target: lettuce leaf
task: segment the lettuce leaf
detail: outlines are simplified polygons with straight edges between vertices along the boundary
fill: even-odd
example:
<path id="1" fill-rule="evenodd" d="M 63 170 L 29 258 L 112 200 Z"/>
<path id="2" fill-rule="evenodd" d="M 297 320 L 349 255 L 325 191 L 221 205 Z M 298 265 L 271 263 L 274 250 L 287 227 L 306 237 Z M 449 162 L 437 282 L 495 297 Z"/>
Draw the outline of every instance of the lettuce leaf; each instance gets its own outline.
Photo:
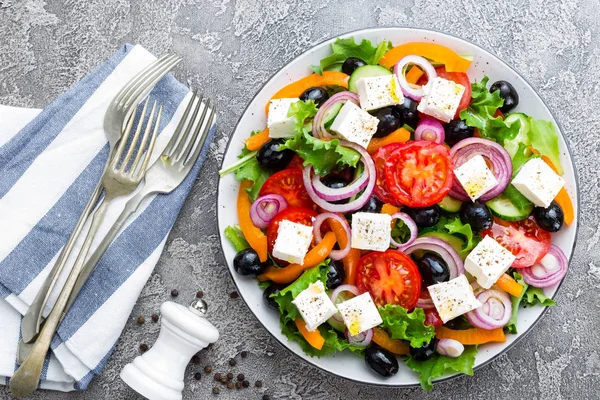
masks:
<path id="1" fill-rule="evenodd" d="M 306 124 L 306 120 L 315 116 L 318 110 L 316 105 L 313 100 L 309 100 L 305 101 L 299 101 L 292 103 L 288 112 L 288 117 L 295 117 L 296 123 L 295 128 L 296 132 L 302 132 Z"/>
<path id="2" fill-rule="evenodd" d="M 543 289 L 534 287 L 527 284 L 525 282 L 522 275 L 517 272 L 513 272 L 512 274 L 516 281 L 524 286 L 525 289 L 522 294 L 518 298 L 511 296 L 512 300 L 512 311 L 511 318 L 508 323 L 504 328 L 505 332 L 516 334 L 517 330 L 516 323 L 517 323 L 519 307 L 522 303 L 526 307 L 538 304 L 548 307 L 549 306 L 555 306 L 556 304 L 554 300 L 546 296 Z"/>
<path id="3" fill-rule="evenodd" d="M 352 57 L 360 58 L 368 64 L 374 65 L 378 63 L 385 53 L 393 47 L 390 41 L 382 41 L 375 48 L 369 40 L 363 39 L 360 43 L 356 43 L 353 37 L 349 38 L 339 38 L 331 45 L 332 49 L 332 55 L 326 57 L 321 60 L 318 66 L 312 66 L 313 72 L 321 74 L 324 70 L 339 70 L 346 59 Z"/>
<path id="4" fill-rule="evenodd" d="M 560 174 L 564 173 L 560 160 L 560 152 L 558 144 L 558 136 L 553 123 L 549 121 L 537 120 L 530 118 L 530 129 L 528 133 L 528 137 L 531 142 L 532 147 L 550 159 L 550 160 L 558 170 Z"/>
<path id="5" fill-rule="evenodd" d="M 435 336 L 435 331 L 434 327 L 424 325 L 425 319 L 425 315 L 424 310 L 420 308 L 416 308 L 411 312 L 398 305 L 389 304 L 378 308 L 383 322 L 381 327 L 387 331 L 391 338 L 396 339 L 400 339 L 409 341 L 411 346 L 417 348 L 429 343 Z"/>
<path id="6" fill-rule="evenodd" d="M 471 376 L 473 375 L 473 368 L 477 351 L 477 346 L 466 346 L 464 351 L 457 359 L 439 355 L 435 355 L 430 359 L 426 361 L 417 361 L 411 358 L 406 360 L 406 365 L 413 370 L 420 373 L 420 382 L 423 389 L 427 391 L 431 391 L 433 387 L 432 380 L 454 373 L 462 373 Z"/>
<path id="7" fill-rule="evenodd" d="M 524 286 L 524 289 L 520 296 L 518 297 L 511 296 L 512 304 L 512 312 L 511 317 L 504 329 L 505 332 L 514 334 L 518 333 L 516 324 L 517 324 L 518 313 L 521 301 L 525 294 L 526 290 L 528 286 L 524 281 L 522 275 L 516 272 L 513 272 L 513 277 L 516 281 Z"/>
<path id="8" fill-rule="evenodd" d="M 540 156 L 527 151 L 528 145 L 524 143 L 519 143 L 516 151 L 512 159 L 512 166 L 513 170 L 511 179 L 515 177 L 522 166 L 528 161 L 533 158 L 539 157 Z M 515 207 L 522 211 L 533 206 L 533 204 L 510 183 L 509 183 L 503 193 L 511 202 Z"/>
<path id="9" fill-rule="evenodd" d="M 544 306 L 554 306 L 556 305 L 555 301 L 551 298 L 546 296 L 542 288 L 532 287 L 534 286 L 529 286 L 526 290 L 522 302 L 526 306 L 533 306 L 537 304 Z"/>
<path id="10" fill-rule="evenodd" d="M 225 228 L 224 233 L 227 238 L 233 246 L 236 252 L 239 252 L 246 249 L 250 247 L 250 246 L 244 237 L 242 232 L 239 226 L 235 225 L 236 226 L 229 226 Z"/>
<path id="11" fill-rule="evenodd" d="M 480 235 L 474 235 L 470 224 L 463 224 L 458 216 L 453 221 L 444 225 L 444 226 L 448 233 L 456 235 L 457 234 L 461 235 L 466 241 L 465 245 L 461 251 L 461 255 L 464 255 L 468 253 L 478 244 L 481 239 Z"/>

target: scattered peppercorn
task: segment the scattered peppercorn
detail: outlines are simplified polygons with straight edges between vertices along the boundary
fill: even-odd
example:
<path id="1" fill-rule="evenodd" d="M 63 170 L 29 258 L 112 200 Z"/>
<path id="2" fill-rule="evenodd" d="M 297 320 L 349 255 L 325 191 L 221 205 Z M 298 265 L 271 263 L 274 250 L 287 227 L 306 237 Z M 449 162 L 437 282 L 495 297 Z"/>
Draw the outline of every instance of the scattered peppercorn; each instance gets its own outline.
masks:
<path id="1" fill-rule="evenodd" d="M 221 379 L 221 375 L 220 373 L 216 373 L 214 376 L 214 378 L 216 381 L 220 381 Z"/>
<path id="2" fill-rule="evenodd" d="M 241 373 L 239 375 L 238 373 L 237 380 L 238 381 L 243 381 L 245 379 L 245 375 Z"/>
<path id="3" fill-rule="evenodd" d="M 227 388 L 229 389 L 233 389 L 234 387 L 234 386 L 233 382 L 228 382 L 227 384 Z"/>
<path id="4" fill-rule="evenodd" d="M 235 385 L 235 386 L 237 389 L 241 389 L 242 387 L 242 382 L 238 381 Z"/>
<path id="5" fill-rule="evenodd" d="M 234 291 L 230 293 L 230 298 L 235 299 L 239 297 L 239 295 L 237 291 Z"/>
<path id="6" fill-rule="evenodd" d="M 197 365 L 198 365 L 200 361 L 200 357 L 198 355 L 194 355 L 193 357 L 192 355 L 192 359 L 191 357 L 190 363 Z"/>
<path id="7" fill-rule="evenodd" d="M 255 387 L 260 388 L 264 387 L 263 386 L 263 382 L 261 380 L 257 380 L 255 383 Z"/>
<path id="8" fill-rule="evenodd" d="M 264 395 L 263 395 L 262 399 L 265 400 L 270 400 L 270 396 L 266 394 Z"/>
<path id="9" fill-rule="evenodd" d="M 177 289 L 173 289 L 171 292 L 171 296 L 173 297 L 177 297 L 179 294 L 179 293 Z"/>
<path id="10" fill-rule="evenodd" d="M 246 358 L 248 354 L 247 351 L 243 351 L 242 350 L 241 355 L 242 358 Z"/>
<path id="11" fill-rule="evenodd" d="M 235 359 L 230 359 L 229 361 L 229 365 L 232 366 L 236 366 L 237 363 L 236 363 Z"/>
<path id="12" fill-rule="evenodd" d="M 242 383 L 243 387 L 248 388 L 250 384 L 251 383 L 247 380 L 244 380 Z"/>
<path id="13" fill-rule="evenodd" d="M 226 377 L 224 376 L 222 376 L 220 380 L 220 383 L 225 384 L 228 382 Z"/>
<path id="14" fill-rule="evenodd" d="M 154 323 L 158 322 L 159 318 L 160 317 L 156 314 L 152 314 L 151 318 L 153 322 L 156 322 Z"/>
<path id="15" fill-rule="evenodd" d="M 218 387 L 214 387 L 212 390 L 213 394 L 218 394 L 220 393 L 220 389 Z"/>
<path id="16" fill-rule="evenodd" d="M 141 344 L 140 344 L 139 348 L 141 352 L 145 352 L 149 349 L 147 344 L 143 343 Z"/>
<path id="17" fill-rule="evenodd" d="M 228 380 L 232 380 L 233 378 L 233 372 L 232 374 L 231 372 L 227 374 L 227 378 Z"/>
<path id="18" fill-rule="evenodd" d="M 196 297 L 198 298 L 202 298 L 204 295 L 203 291 L 199 291 L 196 293 Z"/>
<path id="19" fill-rule="evenodd" d="M 137 317 L 136 322 L 140 325 L 144 324 L 145 323 L 145 319 L 144 316 L 141 315 Z"/>
<path id="20" fill-rule="evenodd" d="M 208 373 L 212 372 L 212 368 L 210 366 L 206 366 L 204 369 L 205 374 L 206 373 Z"/>
<path id="21" fill-rule="evenodd" d="M 196 372 L 194 375 L 194 377 L 196 380 L 200 380 L 201 378 L 201 374 L 200 372 Z"/>

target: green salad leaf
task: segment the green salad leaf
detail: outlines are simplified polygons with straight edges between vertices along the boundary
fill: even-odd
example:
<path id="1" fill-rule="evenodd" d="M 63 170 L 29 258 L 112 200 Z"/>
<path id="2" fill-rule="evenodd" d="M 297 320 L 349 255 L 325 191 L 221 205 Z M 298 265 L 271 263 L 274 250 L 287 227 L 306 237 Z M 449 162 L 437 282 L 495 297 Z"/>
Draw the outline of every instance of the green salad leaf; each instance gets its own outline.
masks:
<path id="1" fill-rule="evenodd" d="M 478 244 L 481 239 L 480 235 L 474 235 L 470 224 L 463 224 L 459 217 L 455 217 L 453 221 L 444 225 L 444 227 L 450 234 L 459 235 L 466 239 L 466 243 L 461 252 L 460 251 L 461 255 L 467 254 L 469 252 Z"/>
<path id="2" fill-rule="evenodd" d="M 542 288 L 532 287 L 534 286 L 529 286 L 526 290 L 522 302 L 526 306 L 533 306 L 537 304 L 544 306 L 554 306 L 556 305 L 555 301 L 551 298 L 546 296 Z"/>
<path id="3" fill-rule="evenodd" d="M 551 306 L 555 306 L 556 304 L 554 300 L 546 296 L 543 289 L 534 287 L 527 284 L 525 282 L 522 275 L 517 272 L 513 272 L 512 275 L 516 281 L 524 286 L 524 290 L 519 298 L 511 296 L 512 300 L 512 311 L 511 318 L 505 328 L 504 327 L 505 332 L 516 334 L 517 332 L 517 327 L 516 325 L 518 317 L 519 307 L 522 303 L 526 307 L 532 306 L 539 304 L 546 307 Z"/>
<path id="4" fill-rule="evenodd" d="M 233 246 L 236 252 L 239 252 L 246 249 L 250 247 L 250 246 L 244 237 L 240 227 L 236 225 L 234 226 L 229 226 L 225 228 L 224 233 L 227 238 Z"/>
<path id="5" fill-rule="evenodd" d="M 524 287 L 524 289 L 519 297 L 511 296 L 512 306 L 512 312 L 511 317 L 504 329 L 505 332 L 514 334 L 518 333 L 516 324 L 517 324 L 518 313 L 520 304 L 525 294 L 526 290 L 528 286 L 524 281 L 522 275 L 516 272 L 513 272 L 513 278 Z"/>
<path id="6" fill-rule="evenodd" d="M 425 315 L 424 310 L 420 308 L 416 308 L 411 312 L 402 307 L 397 305 L 388 304 L 378 308 L 383 322 L 381 327 L 387 331 L 391 338 L 396 339 L 400 339 L 409 341 L 411 346 L 417 348 L 429 343 L 435 336 L 435 330 L 433 326 L 427 326 L 424 324 L 425 320 Z"/>
<path id="7" fill-rule="evenodd" d="M 363 39 L 360 43 L 356 43 L 355 38 L 350 38 L 339 38 L 331 45 L 332 49 L 332 55 L 326 57 L 321 60 L 318 66 L 312 66 L 313 72 L 321 74 L 327 70 L 340 70 L 342 65 L 347 58 L 354 57 L 359 58 L 369 64 L 376 65 L 386 52 L 392 48 L 391 41 L 382 41 L 375 48 L 369 40 Z"/>
<path id="8" fill-rule="evenodd" d="M 364 353 L 365 349 L 355 346 L 350 345 L 344 337 L 334 329 L 327 324 L 323 324 L 318 328 L 325 341 L 325 342 L 321 350 L 316 349 L 310 345 L 298 330 L 293 320 L 285 320 L 281 317 L 280 322 L 282 330 L 282 334 L 286 336 L 289 340 L 297 342 L 305 353 L 312 357 L 321 357 L 348 349 L 359 356 L 364 357 Z"/>
<path id="9" fill-rule="evenodd" d="M 420 382 L 423 389 L 429 392 L 433 387 L 432 380 L 454 373 L 462 373 L 471 376 L 473 375 L 473 368 L 477 351 L 477 346 L 465 346 L 464 352 L 458 358 L 452 358 L 439 355 L 435 355 L 427 361 L 417 361 L 412 358 L 406 359 L 406 365 L 413 370 L 420 373 Z"/>
<path id="10" fill-rule="evenodd" d="M 560 152 L 558 144 L 558 136 L 553 123 L 549 121 L 537 120 L 530 118 L 530 129 L 528 133 L 528 137 L 534 149 L 535 149 L 550 159 L 550 160 L 558 170 L 560 174 L 564 173 L 560 160 Z"/>
<path id="11" fill-rule="evenodd" d="M 294 117 L 296 121 L 295 130 L 298 132 L 302 132 L 304 129 L 306 124 L 306 120 L 314 117 L 318 110 L 314 100 L 309 100 L 305 101 L 299 101 L 292 103 L 288 112 L 288 117 Z"/>
<path id="12" fill-rule="evenodd" d="M 528 161 L 533 158 L 539 157 L 540 156 L 528 151 L 528 145 L 524 143 L 518 143 L 517 149 L 512 158 L 512 165 L 513 171 L 511 179 L 514 178 L 522 166 Z M 517 209 L 522 211 L 532 207 L 534 205 L 510 183 L 509 183 L 503 193 Z"/>

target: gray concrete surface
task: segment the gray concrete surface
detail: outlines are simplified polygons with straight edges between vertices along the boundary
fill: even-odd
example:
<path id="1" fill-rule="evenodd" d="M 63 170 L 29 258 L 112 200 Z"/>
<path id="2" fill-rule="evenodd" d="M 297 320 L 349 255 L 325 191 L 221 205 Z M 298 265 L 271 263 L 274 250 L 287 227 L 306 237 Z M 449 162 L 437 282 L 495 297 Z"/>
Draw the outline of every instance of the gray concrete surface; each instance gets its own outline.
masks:
<path id="1" fill-rule="evenodd" d="M 278 399 L 450 399 L 535 399 L 594 399 L 600 397 L 600 254 L 598 153 L 600 125 L 597 108 L 600 95 L 600 25 L 598 0 L 521 0 L 511 3 L 495 0 L 359 0 L 351 3 L 343 0 L 170 0 L 166 1 L 123 0 L 0 0 L 0 103 L 16 106 L 43 107 L 124 43 L 139 43 L 156 54 L 175 52 L 185 58 L 174 74 L 187 85 L 203 87 L 219 104 L 219 133 L 208 159 L 176 225 L 157 268 L 143 292 L 104 373 L 84 392 L 71 394 L 40 392 L 31 398 L 111 399 L 138 398 L 117 376 L 123 365 L 137 355 L 140 342 L 152 344 L 158 333 L 157 324 L 136 325 L 135 315 L 152 315 L 174 287 L 180 291 L 179 302 L 188 303 L 197 289 L 204 291 L 212 313 L 222 316 L 217 324 L 222 336 L 219 342 L 201 354 L 200 365 L 188 368 L 184 398 L 211 398 L 214 380 L 204 374 L 198 382 L 192 374 L 209 364 L 214 371 L 244 373 L 252 383 L 259 378 L 265 382 L 264 389 L 221 390 L 220 398 L 259 399 L 265 392 Z M 437 385 L 429 395 L 418 389 L 403 390 L 368 387 L 333 377 L 299 361 L 275 341 L 251 315 L 242 300 L 229 298 L 234 286 L 223 264 L 215 225 L 217 172 L 227 139 L 243 109 L 264 81 L 293 57 L 326 38 L 354 29 L 386 25 L 429 27 L 461 36 L 491 50 L 522 73 L 544 97 L 562 124 L 574 151 L 581 184 L 582 217 L 578 244 L 569 274 L 557 298 L 559 306 L 549 311 L 531 333 L 514 348 L 471 377 L 464 377 Z M 0 399 L 10 399 L 7 389 L 0 387 Z M 228 360 L 235 356 L 239 363 L 234 369 L 228 366 Z M 238 354 L 244 350 L 250 354 L 244 360 Z"/>

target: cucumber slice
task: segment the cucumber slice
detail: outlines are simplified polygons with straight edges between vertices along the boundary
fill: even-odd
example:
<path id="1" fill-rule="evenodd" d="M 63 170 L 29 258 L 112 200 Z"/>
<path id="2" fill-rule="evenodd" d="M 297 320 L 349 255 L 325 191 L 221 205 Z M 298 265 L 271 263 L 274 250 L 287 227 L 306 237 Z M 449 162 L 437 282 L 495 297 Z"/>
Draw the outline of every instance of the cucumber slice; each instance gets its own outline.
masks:
<path id="1" fill-rule="evenodd" d="M 465 242 L 456 236 L 452 235 L 448 233 L 440 232 L 428 232 L 420 236 L 424 237 L 435 237 L 445 241 L 453 247 L 463 260 L 467 257 L 462 255 L 461 252 L 465 244 Z"/>
<path id="2" fill-rule="evenodd" d="M 438 205 L 444 210 L 450 212 L 457 212 L 459 211 L 462 204 L 460 201 L 453 198 L 447 195 L 444 198 Z"/>
<path id="3" fill-rule="evenodd" d="M 502 219 L 509 221 L 517 221 L 525 219 L 530 215 L 533 210 L 533 205 L 530 205 L 522 209 L 517 208 L 507 197 L 502 194 L 495 198 L 486 202 L 486 204 L 492 213 Z"/>
<path id="4" fill-rule="evenodd" d="M 344 104 L 344 103 L 340 102 L 336 104 L 335 104 L 326 111 L 323 121 L 324 121 L 324 126 L 327 128 L 331 126 L 334 120 L 339 113 L 340 110 Z"/>
<path id="5" fill-rule="evenodd" d="M 349 79 L 348 84 L 348 90 L 352 92 L 357 93 L 357 83 L 359 79 L 366 77 L 372 77 L 379 76 L 392 75 L 391 71 L 384 67 L 376 65 L 366 65 L 356 69 L 352 74 Z"/>

